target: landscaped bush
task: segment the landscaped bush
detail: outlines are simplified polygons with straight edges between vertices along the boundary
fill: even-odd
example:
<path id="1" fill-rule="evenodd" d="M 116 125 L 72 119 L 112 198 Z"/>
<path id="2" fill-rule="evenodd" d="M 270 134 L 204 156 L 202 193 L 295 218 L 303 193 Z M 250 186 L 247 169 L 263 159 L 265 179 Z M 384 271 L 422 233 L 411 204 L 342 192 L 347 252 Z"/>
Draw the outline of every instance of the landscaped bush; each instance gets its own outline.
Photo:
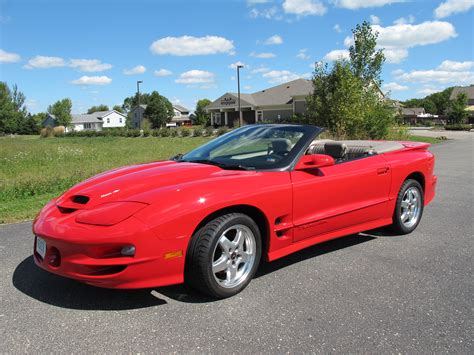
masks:
<path id="1" fill-rule="evenodd" d="M 217 135 L 220 136 L 228 132 L 228 128 L 226 127 L 219 127 L 217 131 Z"/>
<path id="2" fill-rule="evenodd" d="M 188 128 L 182 128 L 181 130 L 180 128 L 181 137 L 186 137 L 190 136 L 191 132 Z"/>
<path id="3" fill-rule="evenodd" d="M 193 130 L 193 137 L 200 137 L 204 135 L 204 134 L 203 130 L 199 127 Z"/>
<path id="4" fill-rule="evenodd" d="M 170 129 L 170 136 L 173 137 L 178 137 L 179 135 L 179 131 L 176 129 L 172 129 L 174 128 Z"/>
<path id="5" fill-rule="evenodd" d="M 211 136 L 215 135 L 214 134 L 214 128 L 210 126 L 207 126 L 205 130 L 205 135 L 210 137 Z"/>
<path id="6" fill-rule="evenodd" d="M 473 128 L 471 124 L 447 124 L 449 125 L 445 125 L 445 130 L 463 131 L 468 131 Z"/>
<path id="7" fill-rule="evenodd" d="M 162 137 L 169 137 L 171 133 L 169 129 L 167 128 L 161 128 L 159 131 L 159 135 Z"/>

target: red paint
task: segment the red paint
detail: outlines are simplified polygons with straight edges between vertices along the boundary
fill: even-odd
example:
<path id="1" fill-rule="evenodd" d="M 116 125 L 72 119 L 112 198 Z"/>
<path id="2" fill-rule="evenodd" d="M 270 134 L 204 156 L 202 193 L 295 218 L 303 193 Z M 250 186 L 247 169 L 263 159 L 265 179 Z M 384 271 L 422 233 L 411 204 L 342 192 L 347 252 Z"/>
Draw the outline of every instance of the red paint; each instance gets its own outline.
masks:
<path id="1" fill-rule="evenodd" d="M 429 145 L 424 143 L 402 142 L 407 145 L 405 149 L 338 164 L 329 156 L 303 156 L 293 171 L 242 171 L 224 170 L 215 166 L 193 163 L 166 161 L 125 167 L 104 173 L 82 182 L 46 205 L 34 221 L 33 233 L 46 241 L 47 249 L 44 261 L 35 253 L 36 264 L 50 272 L 97 286 L 112 288 L 139 288 L 183 283 L 185 256 L 190 239 L 199 224 L 211 213 L 234 206 L 252 206 L 265 216 L 268 232 L 264 258 L 271 261 L 312 245 L 331 239 L 390 224 L 397 194 L 403 181 L 412 173 L 421 173 L 424 179 L 425 205 L 434 198 L 437 178 L 433 175 L 434 157 L 427 149 Z M 135 256 L 122 256 L 120 252 L 123 246 L 136 246 Z M 77 203 L 83 200 L 75 196 L 87 196 L 87 203 Z M 56 264 L 50 264 L 47 260 L 54 260 Z"/>

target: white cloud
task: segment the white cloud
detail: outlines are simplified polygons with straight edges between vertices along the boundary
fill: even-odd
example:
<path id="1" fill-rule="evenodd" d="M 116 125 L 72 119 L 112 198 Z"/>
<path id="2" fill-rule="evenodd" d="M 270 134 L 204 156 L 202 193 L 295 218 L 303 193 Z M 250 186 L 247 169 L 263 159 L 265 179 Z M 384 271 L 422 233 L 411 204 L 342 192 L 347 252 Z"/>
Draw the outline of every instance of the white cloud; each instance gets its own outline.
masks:
<path id="1" fill-rule="evenodd" d="M 395 82 L 391 82 L 389 83 L 383 84 L 382 88 L 386 91 L 401 91 L 408 90 L 408 87 L 403 85 L 401 85 Z"/>
<path id="2" fill-rule="evenodd" d="M 123 72 L 126 75 L 134 75 L 141 74 L 145 73 L 146 69 L 143 65 L 139 65 L 129 69 L 124 69 Z"/>
<path id="3" fill-rule="evenodd" d="M 185 84 L 203 84 L 214 83 L 215 74 L 211 72 L 207 71 L 199 70 L 191 70 L 180 74 L 179 78 L 175 80 L 176 83 Z"/>
<path id="4" fill-rule="evenodd" d="M 82 77 L 71 82 L 72 84 L 79 85 L 106 85 L 111 83 L 112 79 L 106 76 L 82 76 Z"/>
<path id="5" fill-rule="evenodd" d="M 261 9 L 253 8 L 250 10 L 250 17 L 255 19 L 258 18 L 262 18 L 272 20 L 270 19 L 276 20 L 280 20 L 284 17 L 281 14 L 279 9 L 275 6 L 273 6 L 273 7 Z"/>
<path id="6" fill-rule="evenodd" d="M 349 51 L 344 49 L 340 50 L 333 50 L 329 52 L 324 56 L 324 60 L 327 61 L 334 61 L 338 60 L 347 59 L 349 58 Z"/>
<path id="7" fill-rule="evenodd" d="M 228 68 L 232 69 L 236 69 L 238 65 L 239 66 L 243 66 L 248 68 L 248 66 L 244 63 L 240 61 L 236 61 L 238 62 L 233 63 L 228 66 Z"/>
<path id="8" fill-rule="evenodd" d="M 281 36 L 277 35 L 274 35 L 266 39 L 263 43 L 263 44 L 268 45 L 278 45 L 283 43 L 283 40 Z"/>
<path id="9" fill-rule="evenodd" d="M 417 93 L 420 94 L 425 95 L 425 96 L 433 94 L 438 92 L 442 90 L 438 88 L 429 87 L 425 87 L 425 88 L 418 90 Z"/>
<path id="10" fill-rule="evenodd" d="M 282 6 L 285 13 L 293 14 L 301 16 L 314 15 L 324 15 L 328 9 L 323 5 L 323 3 L 318 0 L 285 0 Z"/>
<path id="11" fill-rule="evenodd" d="M 251 72 L 252 74 L 263 73 L 270 71 L 270 69 L 266 67 L 262 66 L 261 67 L 253 69 Z"/>
<path id="12" fill-rule="evenodd" d="M 24 68 L 29 69 L 47 68 L 60 67 L 64 67 L 66 64 L 63 58 L 58 57 L 40 56 L 34 56 L 36 57 L 30 59 L 24 67 Z"/>
<path id="13" fill-rule="evenodd" d="M 337 6 L 343 8 L 354 10 L 354 9 L 374 7 L 379 7 L 394 3 L 403 2 L 406 0 L 335 0 L 336 7 Z"/>
<path id="14" fill-rule="evenodd" d="M 307 53 L 307 49 L 300 49 L 297 55 L 296 54 L 296 58 L 304 60 L 309 60 L 310 58 L 310 57 Z"/>
<path id="15" fill-rule="evenodd" d="M 302 77 L 303 76 L 286 70 L 272 70 L 262 75 L 263 78 L 268 80 L 268 82 L 272 84 L 288 82 Z"/>
<path id="16" fill-rule="evenodd" d="M 439 5 L 434 11 L 435 17 L 439 19 L 444 18 L 456 13 L 465 12 L 474 7 L 474 0 L 447 0 Z M 472 17 L 471 20 L 472 22 Z"/>
<path id="17" fill-rule="evenodd" d="M 408 50 L 405 48 L 386 48 L 383 50 L 387 63 L 389 63 L 396 64 L 401 62 L 408 57 Z"/>
<path id="18" fill-rule="evenodd" d="M 408 48 L 438 43 L 457 36 L 454 26 L 450 22 L 436 21 L 428 21 L 417 25 L 409 24 L 400 24 L 384 27 L 377 25 L 372 26 L 373 30 L 379 33 L 378 42 L 378 48 L 385 48 L 384 52 L 389 63 L 398 63 L 408 57 Z M 348 36 L 344 41 L 344 45 L 348 47 L 353 44 L 353 38 Z"/>
<path id="19" fill-rule="evenodd" d="M 160 39 L 152 43 L 150 47 L 151 52 L 158 55 L 192 56 L 195 55 L 208 55 L 222 53 L 234 54 L 234 46 L 232 41 L 222 37 L 208 35 L 204 37 L 182 36 L 183 37 L 168 37 Z"/>
<path id="20" fill-rule="evenodd" d="M 277 56 L 273 53 L 266 52 L 258 53 L 253 52 L 249 55 L 256 58 L 267 59 L 276 57 Z"/>
<path id="21" fill-rule="evenodd" d="M 333 28 L 335 32 L 336 31 L 338 33 L 344 32 L 342 30 L 342 29 L 339 24 L 335 24 Z"/>
<path id="22" fill-rule="evenodd" d="M 172 71 L 171 71 L 167 69 L 159 69 L 154 71 L 154 75 L 158 77 L 162 77 L 169 76 L 173 74 Z"/>
<path id="23" fill-rule="evenodd" d="M 456 62 L 457 61 L 444 60 L 438 67 L 439 70 L 450 71 L 467 71 L 474 67 L 474 61 Z"/>
<path id="24" fill-rule="evenodd" d="M 411 24 L 415 22 L 415 17 L 412 15 L 410 15 L 406 17 L 403 17 L 396 19 L 393 23 L 396 25 Z"/>
<path id="25" fill-rule="evenodd" d="M 380 19 L 379 17 L 374 15 L 370 15 L 370 22 L 375 25 L 377 25 L 381 23 Z"/>
<path id="26" fill-rule="evenodd" d="M 405 82 L 418 83 L 434 83 L 443 84 L 464 85 L 468 85 L 474 83 L 474 72 L 470 71 L 452 71 L 436 69 L 432 69 L 430 70 L 414 70 L 409 72 L 405 72 L 402 70 L 397 72 L 395 76 L 397 80 Z"/>
<path id="27" fill-rule="evenodd" d="M 247 85 L 243 87 L 245 90 L 249 90 L 252 89 L 252 86 L 248 85 Z"/>
<path id="28" fill-rule="evenodd" d="M 0 49 L 0 63 L 12 63 L 19 62 L 21 59 L 20 55 L 13 53 L 7 52 L 2 49 Z"/>
<path id="29" fill-rule="evenodd" d="M 86 72 L 96 72 L 108 70 L 112 68 L 112 64 L 102 63 L 100 60 L 96 59 L 71 59 L 69 65 L 69 66 L 73 68 L 77 68 L 79 71 Z"/>

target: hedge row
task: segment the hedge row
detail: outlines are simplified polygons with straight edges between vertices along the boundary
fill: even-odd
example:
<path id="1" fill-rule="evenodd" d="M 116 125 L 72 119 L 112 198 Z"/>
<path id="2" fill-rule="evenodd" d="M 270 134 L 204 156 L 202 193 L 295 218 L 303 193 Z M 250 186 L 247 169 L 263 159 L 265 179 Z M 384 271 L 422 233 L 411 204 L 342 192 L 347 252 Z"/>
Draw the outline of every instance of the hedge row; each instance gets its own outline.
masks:
<path id="1" fill-rule="evenodd" d="M 449 124 L 445 126 L 445 130 L 463 131 L 468 131 L 473 128 L 471 124 Z"/>
<path id="2" fill-rule="evenodd" d="M 185 128 L 167 128 L 148 130 L 144 130 L 120 128 L 110 128 L 99 131 L 86 130 L 82 131 L 74 131 L 66 133 L 62 130 L 58 130 L 56 128 L 44 128 L 41 132 L 41 137 L 150 137 L 148 136 L 157 137 L 191 137 L 212 136 L 225 134 L 228 130 L 225 126 L 215 130 L 211 126 L 204 129 L 200 128 L 196 128 L 192 129 L 184 127 Z"/>

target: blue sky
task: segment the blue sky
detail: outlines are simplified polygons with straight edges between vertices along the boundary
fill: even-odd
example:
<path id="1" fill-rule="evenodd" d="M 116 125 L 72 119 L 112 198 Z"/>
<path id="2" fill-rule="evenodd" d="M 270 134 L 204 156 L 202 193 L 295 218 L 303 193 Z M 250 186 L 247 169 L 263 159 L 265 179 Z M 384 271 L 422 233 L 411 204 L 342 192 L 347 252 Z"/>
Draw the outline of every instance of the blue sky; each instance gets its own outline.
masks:
<path id="1" fill-rule="evenodd" d="M 142 80 L 141 90 L 145 92 L 156 90 L 175 102 L 194 109 L 196 100 L 203 98 L 215 99 L 225 92 L 237 92 L 236 73 L 233 64 L 240 62 L 246 66 L 241 71 L 242 92 L 252 92 L 300 77 L 310 78 L 312 62 L 324 60 L 329 61 L 346 56 L 352 28 L 364 20 L 369 20 L 380 34 L 379 42 L 385 50 L 388 59 L 383 71 L 384 91 L 389 91 L 394 99 L 421 97 L 449 86 L 474 84 L 474 28 L 473 0 L 256 0 L 224 1 L 80 0 L 59 1 L 55 0 L 0 0 L 0 80 L 17 85 L 26 94 L 28 107 L 33 112 L 44 111 L 48 105 L 66 96 L 73 100 L 73 113 L 81 113 L 94 104 L 104 103 L 110 106 L 122 103 L 124 98 L 135 93 L 137 80 Z"/>

